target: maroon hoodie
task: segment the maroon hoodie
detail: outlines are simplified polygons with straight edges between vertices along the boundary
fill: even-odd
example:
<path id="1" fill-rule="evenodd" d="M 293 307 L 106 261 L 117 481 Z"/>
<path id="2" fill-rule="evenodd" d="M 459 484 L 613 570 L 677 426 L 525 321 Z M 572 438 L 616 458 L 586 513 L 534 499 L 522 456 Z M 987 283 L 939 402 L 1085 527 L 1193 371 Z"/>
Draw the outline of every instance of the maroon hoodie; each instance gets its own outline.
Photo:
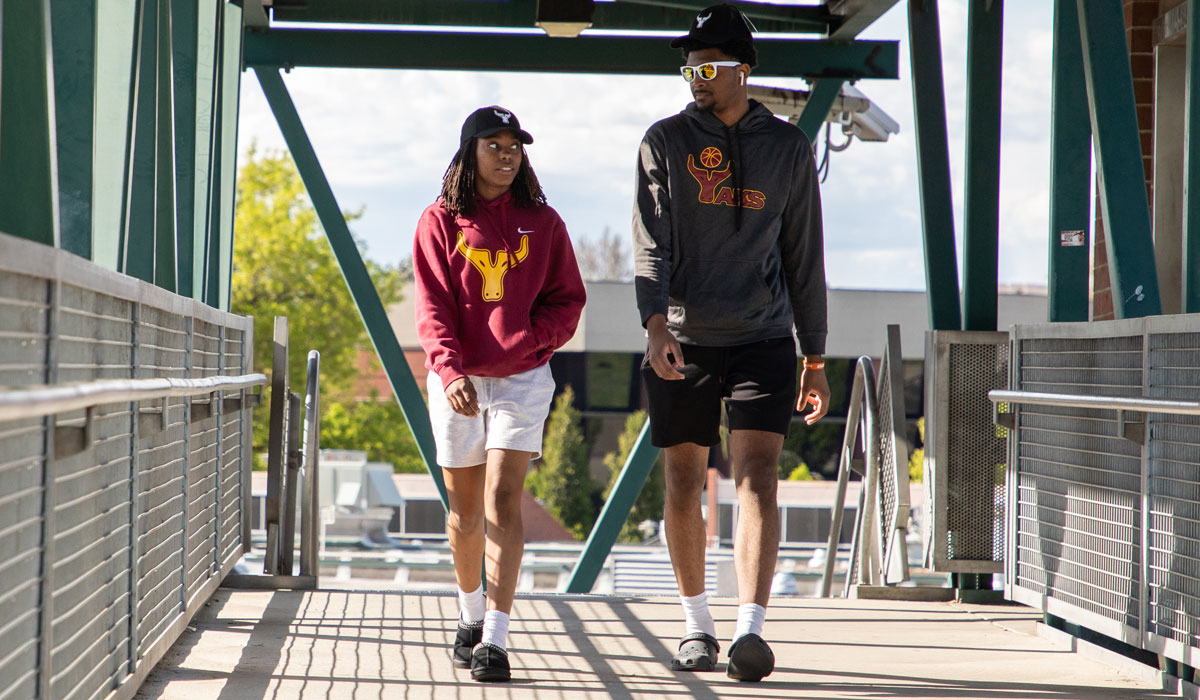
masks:
<path id="1" fill-rule="evenodd" d="M 511 376 L 542 365 L 574 335 L 585 301 L 585 291 L 565 225 L 555 210 L 546 205 L 516 208 L 508 191 L 491 202 L 477 196 L 475 209 L 470 216 L 455 216 L 436 201 L 423 212 L 415 234 L 413 260 L 416 285 L 416 324 L 420 342 L 427 355 L 426 366 L 440 377 L 444 386 L 465 375 L 493 377 Z"/>

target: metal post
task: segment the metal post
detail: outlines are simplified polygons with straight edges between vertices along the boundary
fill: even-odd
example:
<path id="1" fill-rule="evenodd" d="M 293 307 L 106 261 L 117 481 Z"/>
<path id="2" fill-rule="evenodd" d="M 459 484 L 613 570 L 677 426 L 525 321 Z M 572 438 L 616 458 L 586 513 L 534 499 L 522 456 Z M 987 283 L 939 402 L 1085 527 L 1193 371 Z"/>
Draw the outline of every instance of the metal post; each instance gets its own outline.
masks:
<path id="1" fill-rule="evenodd" d="M 849 402 L 845 431 L 839 459 L 839 466 L 835 496 L 832 506 L 831 523 L 819 597 L 825 598 L 830 596 L 844 513 L 844 502 L 857 441 L 861 429 L 862 415 L 863 374 L 856 368 L 865 361 L 869 363 L 870 358 L 860 358 L 856 366 Z"/>
<path id="2" fill-rule="evenodd" d="M 1161 314 L 1161 307 L 1152 239 L 1146 182 L 1122 7 L 1120 3 L 1077 1 L 1090 116 L 1100 185 L 1100 197 L 1109 262 L 1114 310 L 1117 319 Z"/>
<path id="3" fill-rule="evenodd" d="M 443 506 L 448 509 L 448 502 L 440 469 L 436 463 L 433 439 L 426 406 L 376 290 L 366 268 L 284 83 L 277 70 L 255 67 L 255 71 L 321 222 L 347 284 L 414 437 L 424 462 L 438 489 Z"/>
<path id="4" fill-rule="evenodd" d="M 283 479 L 286 458 L 285 431 L 286 408 L 290 391 L 288 379 L 288 322 L 286 317 L 275 317 L 274 330 L 268 458 L 268 488 L 265 503 L 266 537 L 266 551 L 264 559 L 264 574 L 279 574 L 279 559 L 281 531 L 281 503 L 285 486 Z"/>
<path id="5" fill-rule="evenodd" d="M 305 417 L 303 443 L 303 500 L 301 516 L 301 548 L 300 575 L 317 577 L 319 572 L 318 549 L 320 515 L 319 488 L 319 470 L 320 392 L 319 377 L 320 353 L 312 349 L 308 355 L 307 384 L 305 394 Z"/>
<path id="6" fill-rule="evenodd" d="M 913 92 L 913 103 L 926 278 L 930 324 L 936 330 L 961 330 L 958 269 L 954 229 L 940 35 L 937 0 L 909 0 L 909 42 Z"/>
<path id="7" fill-rule="evenodd" d="M 95 106 L 96 0 L 57 1 L 50 5 L 53 43 L 55 124 L 59 196 L 59 211 L 62 249 L 92 260 L 93 143 Z"/>
<path id="8" fill-rule="evenodd" d="M 997 325 L 998 233 L 1000 152 L 1003 0 L 970 0 L 968 12 L 968 36 L 965 183 L 964 203 L 963 328 L 967 330 L 995 330 Z"/>
<path id="9" fill-rule="evenodd" d="M 659 449 L 651 444 L 649 437 L 649 419 L 643 427 L 609 496 L 591 532 L 567 583 L 566 593 L 586 593 L 590 592 L 601 569 L 648 476 L 659 453 Z"/>
<path id="10" fill-rule="evenodd" d="M 0 208 L 0 230 L 24 238 L 53 246 L 59 246 L 58 192 L 55 135 L 54 96 L 51 90 L 53 75 L 49 38 L 50 29 L 48 0 L 10 0 L 0 4 L 0 104 L 6 105 L 5 118 L 0 124 L 0 190 L 3 194 L 4 206 Z"/>
<path id="11" fill-rule="evenodd" d="M 175 141 L 174 124 L 174 87 L 172 81 L 173 64 L 171 26 L 172 20 L 172 0 L 158 0 L 158 15 L 155 54 L 155 75 L 156 79 L 154 125 L 154 265 L 153 280 L 156 285 L 172 292 L 176 291 L 177 274 L 176 239 Z"/>
<path id="12" fill-rule="evenodd" d="M 1188 0 L 1189 29 L 1187 33 L 1186 56 L 1186 76 L 1183 151 L 1184 164 L 1183 203 L 1183 250 L 1184 264 L 1183 287 L 1184 313 L 1200 313 L 1200 156 L 1192 152 L 1193 148 L 1200 148 L 1200 36 L 1200 0 Z"/>
<path id="13" fill-rule="evenodd" d="M 53 698 L 51 682 L 54 674 L 53 662 L 54 580 L 53 572 L 57 557 L 55 543 L 57 494 L 55 474 L 56 469 L 55 436 L 57 415 L 48 415 L 43 420 L 45 435 L 43 453 L 41 518 L 40 605 L 40 621 L 38 698 Z M 48 313 L 44 380 L 47 386 L 56 385 L 58 377 L 58 339 L 61 297 L 61 279 L 49 280 L 47 287 Z M 129 601 L 136 611 L 136 603 L 132 595 Z"/>
<path id="14" fill-rule="evenodd" d="M 282 521 L 282 534 L 280 548 L 280 574 L 290 576 L 294 573 L 295 526 L 300 459 L 300 440 L 301 428 L 300 419 L 301 399 L 296 393 L 290 393 L 288 407 L 286 468 L 285 505 Z"/>
<path id="15" fill-rule="evenodd" d="M 1050 208 L 1048 296 L 1048 320 L 1052 322 L 1087 321 L 1089 305 L 1090 247 L 1089 222 L 1090 207 L 1091 127 L 1087 115 L 1087 97 L 1082 68 L 1083 63 L 1076 0 L 1055 0 L 1051 123 Z"/>
<path id="16" fill-rule="evenodd" d="M 840 93 L 844 81 L 836 78 L 817 80 L 811 87 L 811 92 L 803 110 L 798 119 L 797 125 L 808 137 L 810 142 L 814 142 L 822 125 L 834 102 Z"/>
<path id="17" fill-rule="evenodd" d="M 141 492 L 139 448 L 140 440 L 138 406 L 136 401 L 130 403 L 130 438 L 131 452 L 129 462 L 130 483 L 129 488 L 129 509 L 130 525 L 128 538 L 129 558 L 128 635 L 128 674 L 134 674 L 141 651 L 141 645 L 138 636 L 138 602 L 140 598 L 140 568 L 138 550 L 140 535 L 139 529 Z M 140 356 L 140 339 L 139 326 L 141 315 L 141 304 L 134 302 L 132 306 L 130 346 L 130 379 L 137 378 Z"/>

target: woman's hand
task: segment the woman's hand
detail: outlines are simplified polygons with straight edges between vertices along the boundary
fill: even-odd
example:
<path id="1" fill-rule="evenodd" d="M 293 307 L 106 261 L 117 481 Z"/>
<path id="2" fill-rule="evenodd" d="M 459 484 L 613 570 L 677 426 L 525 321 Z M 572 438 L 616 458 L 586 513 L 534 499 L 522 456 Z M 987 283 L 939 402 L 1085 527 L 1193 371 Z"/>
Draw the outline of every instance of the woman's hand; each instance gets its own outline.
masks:
<path id="1" fill-rule="evenodd" d="M 450 384 L 444 391 L 451 408 L 457 413 L 467 417 L 477 417 L 479 410 L 476 391 L 469 377 L 461 377 Z"/>

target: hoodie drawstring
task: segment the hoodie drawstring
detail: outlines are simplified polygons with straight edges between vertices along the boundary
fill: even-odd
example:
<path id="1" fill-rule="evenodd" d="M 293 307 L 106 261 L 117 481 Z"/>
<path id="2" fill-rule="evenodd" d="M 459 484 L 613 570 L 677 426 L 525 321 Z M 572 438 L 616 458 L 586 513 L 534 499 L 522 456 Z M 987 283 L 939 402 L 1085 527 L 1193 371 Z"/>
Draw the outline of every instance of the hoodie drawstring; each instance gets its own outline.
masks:
<path id="1" fill-rule="evenodd" d="M 730 158 L 734 182 L 735 208 L 735 231 L 740 232 L 743 211 L 742 180 L 742 172 L 739 166 L 740 158 L 740 143 L 741 137 L 739 127 L 736 123 L 733 127 L 733 138 L 730 137 L 730 129 L 727 125 L 724 128 L 727 151 L 731 154 Z"/>

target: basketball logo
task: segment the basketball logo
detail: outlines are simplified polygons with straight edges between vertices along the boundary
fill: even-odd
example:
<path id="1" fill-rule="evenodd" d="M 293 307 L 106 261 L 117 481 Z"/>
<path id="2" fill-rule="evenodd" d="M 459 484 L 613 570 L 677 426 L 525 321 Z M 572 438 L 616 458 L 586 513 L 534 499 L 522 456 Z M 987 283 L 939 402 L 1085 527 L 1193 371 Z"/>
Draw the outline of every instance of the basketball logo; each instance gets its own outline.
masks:
<path id="1" fill-rule="evenodd" d="M 707 168 L 715 168 L 722 162 L 722 154 L 720 150 L 715 147 L 710 146 L 703 149 L 700 155 L 700 159 L 701 165 Z"/>

